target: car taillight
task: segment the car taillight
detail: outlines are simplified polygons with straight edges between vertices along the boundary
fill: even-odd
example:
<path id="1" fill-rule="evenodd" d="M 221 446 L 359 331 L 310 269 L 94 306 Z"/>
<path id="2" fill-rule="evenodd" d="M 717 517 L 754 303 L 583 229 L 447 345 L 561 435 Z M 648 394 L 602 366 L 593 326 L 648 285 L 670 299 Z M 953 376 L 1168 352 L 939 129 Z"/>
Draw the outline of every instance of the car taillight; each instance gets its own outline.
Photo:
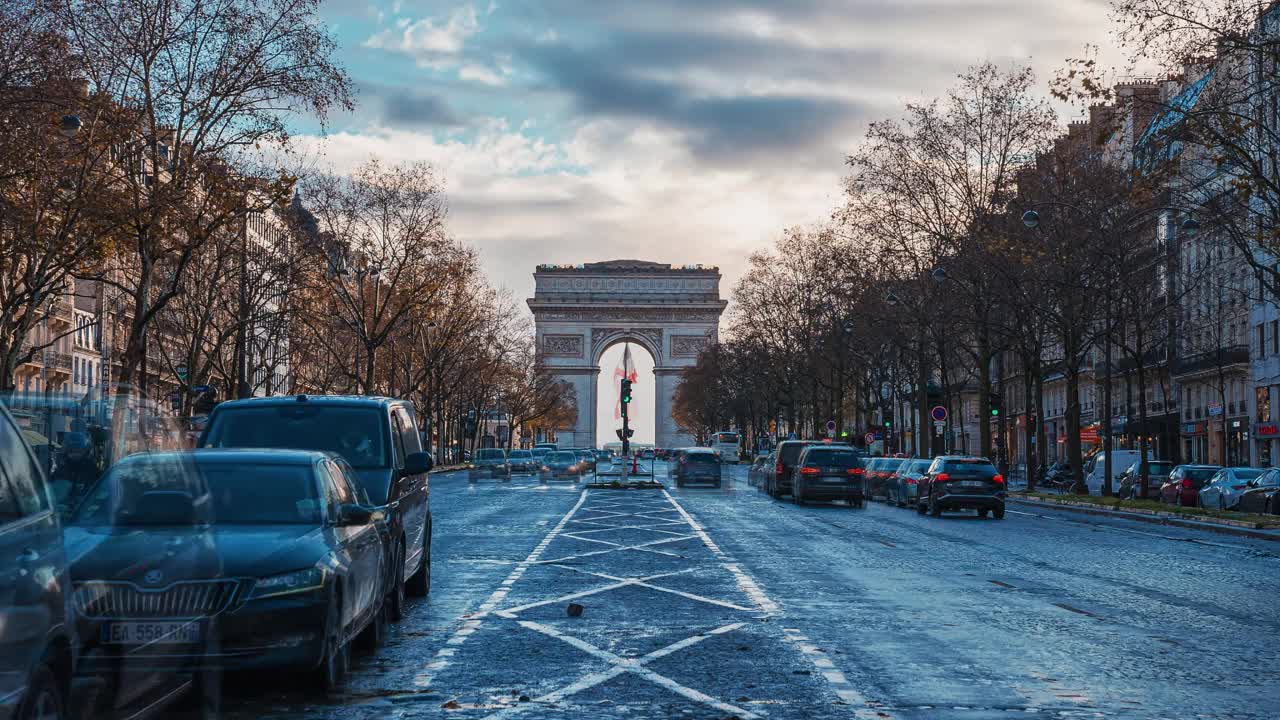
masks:
<path id="1" fill-rule="evenodd" d="M 1185 489 L 1190 489 L 1194 486 L 1190 479 L 1185 479 L 1181 482 L 1181 486 Z"/>
<path id="2" fill-rule="evenodd" d="M 817 475 L 821 472 L 817 468 L 809 467 L 802 467 L 799 472 L 803 475 Z"/>
<path id="3" fill-rule="evenodd" d="M 848 474 L 853 475 L 865 475 L 865 470 L 862 468 L 849 468 L 847 471 Z"/>
<path id="4" fill-rule="evenodd" d="M 917 484 L 917 481 L 913 478 L 907 478 L 903 481 L 909 485 L 913 485 Z"/>
<path id="5" fill-rule="evenodd" d="M 778 463 L 776 466 L 776 473 L 780 475 L 785 473 L 784 467 L 782 463 Z"/>
<path id="6" fill-rule="evenodd" d="M 936 482 L 944 483 L 950 480 L 948 473 L 939 473 L 934 479 L 935 483 Z"/>
<path id="7" fill-rule="evenodd" d="M 993 476 L 992 481 L 997 484 L 1004 484 L 1004 479 L 1001 475 L 997 474 Z"/>

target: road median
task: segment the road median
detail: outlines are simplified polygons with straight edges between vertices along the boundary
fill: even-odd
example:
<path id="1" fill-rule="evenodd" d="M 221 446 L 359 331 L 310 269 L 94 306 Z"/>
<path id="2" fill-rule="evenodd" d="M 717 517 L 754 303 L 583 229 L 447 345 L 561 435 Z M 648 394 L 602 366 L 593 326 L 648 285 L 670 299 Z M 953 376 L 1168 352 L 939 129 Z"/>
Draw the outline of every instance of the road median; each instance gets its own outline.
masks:
<path id="1" fill-rule="evenodd" d="M 1280 517 L 1260 516 L 1238 513 L 1215 514 L 1195 508 L 1171 508 L 1143 507 L 1154 503 L 1139 501 L 1120 501 L 1114 498 L 1051 496 L 1040 494 L 1012 493 L 1007 497 L 1010 502 L 1024 506 L 1048 508 L 1093 515 L 1113 517 L 1141 522 L 1221 533 L 1267 540 L 1280 541 Z M 1231 517 L 1223 515 L 1238 515 L 1241 517 Z"/>

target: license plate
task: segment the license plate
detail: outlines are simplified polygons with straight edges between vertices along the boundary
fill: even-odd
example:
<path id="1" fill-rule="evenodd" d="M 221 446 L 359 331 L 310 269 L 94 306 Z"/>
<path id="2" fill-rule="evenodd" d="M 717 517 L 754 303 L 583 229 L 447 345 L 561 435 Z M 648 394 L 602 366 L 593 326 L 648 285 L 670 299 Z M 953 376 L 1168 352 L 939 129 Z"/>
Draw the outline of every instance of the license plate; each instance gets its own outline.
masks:
<path id="1" fill-rule="evenodd" d="M 959 483 L 960 487 L 971 488 L 982 488 L 986 487 L 987 483 L 980 481 L 964 481 Z"/>
<path id="2" fill-rule="evenodd" d="M 201 642 L 201 627 L 198 621 L 157 621 L 155 622 L 111 622 L 102 627 L 102 642 L 112 644 L 139 644 L 156 643 L 191 644 Z"/>

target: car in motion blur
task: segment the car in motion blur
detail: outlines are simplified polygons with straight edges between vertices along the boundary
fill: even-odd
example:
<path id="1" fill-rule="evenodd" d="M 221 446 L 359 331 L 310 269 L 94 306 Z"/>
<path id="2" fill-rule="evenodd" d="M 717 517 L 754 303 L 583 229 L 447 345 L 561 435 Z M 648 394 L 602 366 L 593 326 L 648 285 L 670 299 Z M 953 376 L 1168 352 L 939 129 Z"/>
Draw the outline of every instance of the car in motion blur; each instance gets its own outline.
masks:
<path id="1" fill-rule="evenodd" d="M 223 402 L 214 409 L 198 444 L 205 448 L 273 448 L 328 451 L 342 456 L 354 472 L 356 481 L 373 505 L 384 508 L 394 588 L 402 586 L 409 595 L 424 596 L 430 593 L 432 520 L 429 499 L 428 474 L 433 464 L 430 454 L 422 451 L 414 408 L 409 402 L 392 398 L 365 396 L 314 396 L 301 395 L 245 399 Z M 403 592 L 392 592 L 391 620 L 399 620 L 404 613 Z"/>
<path id="2" fill-rule="evenodd" d="M 980 517 L 985 517 L 990 513 L 997 519 L 1002 519 L 1005 514 L 1006 487 L 1004 479 L 988 459 L 968 456 L 940 456 L 935 458 L 920 482 L 916 508 L 919 513 L 940 517 L 943 511 L 975 509 Z"/>
<path id="3" fill-rule="evenodd" d="M 62 531 L 49 484 L 36 456 L 6 408 L 0 402 L 0 558 L 0 671 L 0 718 L 60 718 L 69 703 L 76 649 L 69 592 L 70 584 Z"/>
<path id="4" fill-rule="evenodd" d="M 1231 510 L 1236 508 L 1242 495 L 1249 487 L 1249 483 L 1264 473 L 1266 469 L 1247 467 L 1227 467 L 1219 470 L 1200 491 L 1199 506 L 1206 508 L 1215 508 L 1221 510 Z"/>
<path id="5" fill-rule="evenodd" d="M 791 483 L 793 501 L 800 506 L 810 501 L 844 500 L 852 507 L 863 507 L 867 493 L 866 473 L 863 456 L 848 446 L 814 444 L 803 448 L 798 458 Z"/>
<path id="6" fill-rule="evenodd" d="M 771 472 L 766 473 L 764 487 L 765 492 L 773 497 L 778 498 L 791 493 L 792 476 L 799 457 L 804 448 L 815 443 L 811 441 L 795 440 L 787 440 L 778 444 L 774 454 L 775 464 Z"/>
<path id="7" fill-rule="evenodd" d="M 508 461 L 510 473 L 528 474 L 535 473 L 541 468 L 541 462 L 535 458 L 531 450 L 513 449 L 508 454 Z"/>
<path id="8" fill-rule="evenodd" d="M 699 447 L 680 449 L 671 464 L 670 475 L 678 487 L 694 484 L 707 484 L 718 488 L 722 486 L 722 455 L 711 448 Z"/>
<path id="9" fill-rule="evenodd" d="M 904 461 L 889 477 L 883 484 L 884 495 L 887 503 L 901 507 L 914 506 L 917 499 L 919 483 L 921 479 L 927 472 L 932 461 L 928 459 L 919 459 L 911 458 Z"/>
<path id="10" fill-rule="evenodd" d="M 579 448 L 573 450 L 578 458 L 578 464 L 580 471 L 583 475 L 595 472 L 597 467 L 597 459 L 594 450 Z"/>
<path id="11" fill-rule="evenodd" d="M 865 466 L 867 492 L 868 496 L 886 496 L 885 486 L 894 473 L 907 461 L 903 458 L 883 457 L 867 458 Z"/>
<path id="12" fill-rule="evenodd" d="M 484 448 L 476 451 L 468 476 L 469 481 L 474 482 L 481 478 L 498 479 L 504 481 L 511 481 L 512 469 L 505 451 L 500 448 Z"/>
<path id="13" fill-rule="evenodd" d="M 226 669 L 316 670 L 318 683 L 329 692 L 341 688 L 349 665 L 352 639 L 364 635 L 372 646 L 380 643 L 386 630 L 387 555 L 378 526 L 384 513 L 362 502 L 343 459 L 330 453 L 272 450 L 202 450 L 189 453 L 145 453 L 127 457 L 106 472 L 75 510 L 68 524 L 67 543 L 76 552 L 71 572 L 78 629 L 84 644 L 83 668 L 113 681 L 99 699 L 104 716 L 154 700 L 171 685 L 193 684 L 198 702 L 211 703 L 219 688 L 209 678 Z"/>
<path id="14" fill-rule="evenodd" d="M 557 450 L 550 453 L 544 458 L 542 467 L 540 469 L 539 478 L 541 482 L 558 479 L 571 479 L 575 480 L 582 474 L 579 457 L 575 452 L 567 450 Z"/>

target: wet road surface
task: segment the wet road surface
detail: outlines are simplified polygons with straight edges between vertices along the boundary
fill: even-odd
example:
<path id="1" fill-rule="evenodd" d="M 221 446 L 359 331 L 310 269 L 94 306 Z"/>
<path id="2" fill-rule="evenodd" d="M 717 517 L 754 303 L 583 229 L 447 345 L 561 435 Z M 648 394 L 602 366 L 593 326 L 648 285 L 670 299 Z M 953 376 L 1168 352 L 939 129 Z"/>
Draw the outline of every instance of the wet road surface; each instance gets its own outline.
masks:
<path id="1" fill-rule="evenodd" d="M 1276 543 L 1045 511 L 1010 511 L 1003 521 L 953 513 L 939 520 L 875 503 L 860 511 L 844 505 L 795 505 L 769 498 L 746 484 L 744 468 L 735 468 L 724 490 L 588 491 L 561 481 L 545 487 L 532 479 L 469 484 L 463 473 L 433 476 L 434 566 L 432 596 L 412 607 L 381 650 L 357 657 L 347 697 L 327 703 L 302 682 L 228 677 L 226 715 L 233 718 L 921 718 L 1280 718 L 1280 624 L 1276 611 L 1280 549 Z M 567 616 L 570 602 L 584 606 L 581 617 Z"/>

